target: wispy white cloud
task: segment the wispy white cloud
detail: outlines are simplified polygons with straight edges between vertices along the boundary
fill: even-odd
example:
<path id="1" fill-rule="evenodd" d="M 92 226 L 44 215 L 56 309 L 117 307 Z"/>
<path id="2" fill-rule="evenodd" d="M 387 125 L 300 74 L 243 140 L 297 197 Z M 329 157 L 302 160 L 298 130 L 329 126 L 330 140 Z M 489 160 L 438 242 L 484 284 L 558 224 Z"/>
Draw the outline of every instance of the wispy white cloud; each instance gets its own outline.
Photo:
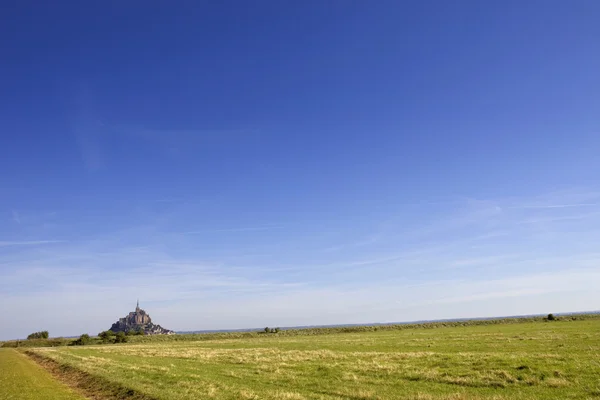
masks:
<path id="1" fill-rule="evenodd" d="M 20 225 L 21 223 L 20 215 L 19 214 L 16 210 L 12 210 L 12 218 L 14 222 Z"/>
<path id="2" fill-rule="evenodd" d="M 600 203 L 577 203 L 573 204 L 561 204 L 539 205 L 527 205 L 513 206 L 509 208 L 536 209 L 541 209 L 564 208 L 568 208 L 589 207 L 596 206 L 600 205 Z"/>
<path id="3" fill-rule="evenodd" d="M 0 241 L 0 247 L 5 246 L 28 246 L 41 245 L 57 243 L 62 243 L 65 241 L 57 240 L 35 240 L 31 241 Z"/>
<path id="4" fill-rule="evenodd" d="M 508 260 L 512 260 L 519 259 L 520 255 L 518 254 L 502 254 L 496 255 L 471 258 L 463 258 L 452 261 L 448 263 L 448 268 L 463 267 L 473 267 L 485 265 L 497 265 L 502 263 Z"/>
<path id="5" fill-rule="evenodd" d="M 600 216 L 600 212 L 591 212 L 593 213 L 579 214 L 570 215 L 554 216 L 548 216 L 540 218 L 536 218 L 524 219 L 516 222 L 520 224 L 525 224 L 546 223 L 564 221 L 583 220 L 588 219 L 595 218 Z"/>
<path id="6" fill-rule="evenodd" d="M 512 198 L 504 200 L 509 208 L 535 209 L 539 209 L 593 207 L 600 205 L 600 191 L 588 188 L 570 188 L 542 194 L 525 198 Z"/>
<path id="7" fill-rule="evenodd" d="M 268 226 L 244 227 L 237 227 L 217 229 L 211 229 L 191 231 L 183 232 L 185 234 L 192 234 L 216 233 L 239 232 L 262 231 L 264 231 L 275 229 L 281 229 L 285 227 L 281 225 L 266 225 Z"/>
<path id="8" fill-rule="evenodd" d="M 231 129 L 224 128 L 220 129 L 155 129 L 132 125 L 128 126 L 122 125 L 110 126 L 111 131 L 115 134 L 120 135 L 134 137 L 163 144 L 167 142 L 172 144 L 184 142 L 188 144 L 196 142 L 205 143 L 217 139 L 229 139 L 234 137 L 247 136 L 252 134 L 256 134 L 260 130 L 251 128 Z"/>
<path id="9" fill-rule="evenodd" d="M 447 293 L 432 301 L 434 303 L 457 303 L 478 301 L 488 299 L 517 297 L 533 295 L 579 291 L 589 291 L 594 290 L 595 282 L 600 282 L 600 269 L 568 269 L 567 270 L 548 273 L 528 274 L 507 278 L 478 281 L 476 287 L 470 282 L 458 282 L 456 289 L 461 288 L 451 295 Z M 592 310 L 600 304 L 591 303 L 586 310 Z M 600 300 L 600 294 L 597 299 Z"/>
<path id="10" fill-rule="evenodd" d="M 97 113 L 94 106 L 94 95 L 92 90 L 87 84 L 83 83 L 77 88 L 73 94 L 73 98 L 74 108 L 71 112 L 70 120 L 71 130 L 76 143 L 79 148 L 81 158 L 87 170 L 94 172 L 104 168 L 106 161 L 106 156 L 105 149 L 107 135 L 109 130 L 107 125 Z"/>
<path id="11" fill-rule="evenodd" d="M 328 247 L 322 250 L 324 252 L 333 252 L 342 250 L 354 247 L 359 247 L 371 245 L 376 243 L 380 239 L 381 235 L 371 235 L 363 239 L 355 241 L 348 243 L 341 244 Z"/>

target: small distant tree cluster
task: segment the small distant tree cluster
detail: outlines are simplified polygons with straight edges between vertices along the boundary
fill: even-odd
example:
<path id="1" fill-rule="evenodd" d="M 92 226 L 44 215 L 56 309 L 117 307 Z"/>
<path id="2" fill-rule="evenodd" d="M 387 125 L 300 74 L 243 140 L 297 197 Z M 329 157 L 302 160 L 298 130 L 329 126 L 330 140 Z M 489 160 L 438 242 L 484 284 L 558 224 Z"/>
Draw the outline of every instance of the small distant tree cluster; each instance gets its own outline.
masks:
<path id="1" fill-rule="evenodd" d="M 39 331 L 41 332 L 36 332 L 29 335 L 28 335 L 27 339 L 29 340 L 34 339 L 48 339 L 49 335 L 48 331 Z"/>
<path id="2" fill-rule="evenodd" d="M 556 318 L 551 312 L 549 315 L 548 313 L 547 319 L 548 321 L 552 321 L 556 320 Z"/>
<path id="3" fill-rule="evenodd" d="M 79 338 L 72 342 L 72 345 L 88 345 L 91 341 L 91 339 L 89 335 L 87 334 L 82 334 Z"/>
<path id="4" fill-rule="evenodd" d="M 109 330 L 98 333 L 98 337 L 101 339 L 102 343 L 126 343 L 128 339 L 126 334 L 124 333 L 126 332 L 118 332 L 116 333 L 110 330 Z"/>
<path id="5" fill-rule="evenodd" d="M 265 333 L 278 333 L 280 330 L 280 328 L 276 327 L 278 328 L 273 328 L 265 327 L 264 330 Z"/>
<path id="6" fill-rule="evenodd" d="M 139 328 L 135 329 L 137 330 L 130 330 L 126 332 L 126 335 L 129 336 L 138 336 L 145 335 L 145 333 L 143 329 Z"/>

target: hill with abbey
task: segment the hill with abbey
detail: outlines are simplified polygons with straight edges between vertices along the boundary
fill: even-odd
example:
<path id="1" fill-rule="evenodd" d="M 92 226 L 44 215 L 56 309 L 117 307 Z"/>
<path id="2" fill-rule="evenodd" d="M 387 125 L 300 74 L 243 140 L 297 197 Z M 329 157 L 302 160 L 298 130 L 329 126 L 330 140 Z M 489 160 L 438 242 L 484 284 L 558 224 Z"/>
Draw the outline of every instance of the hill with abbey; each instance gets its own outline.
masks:
<path id="1" fill-rule="evenodd" d="M 139 300 L 134 311 L 130 312 L 127 316 L 121 318 L 111 326 L 110 330 L 114 332 L 142 332 L 146 335 L 176 334 L 175 332 L 164 328 L 157 324 L 153 323 L 149 314 L 144 310 L 139 307 Z"/>

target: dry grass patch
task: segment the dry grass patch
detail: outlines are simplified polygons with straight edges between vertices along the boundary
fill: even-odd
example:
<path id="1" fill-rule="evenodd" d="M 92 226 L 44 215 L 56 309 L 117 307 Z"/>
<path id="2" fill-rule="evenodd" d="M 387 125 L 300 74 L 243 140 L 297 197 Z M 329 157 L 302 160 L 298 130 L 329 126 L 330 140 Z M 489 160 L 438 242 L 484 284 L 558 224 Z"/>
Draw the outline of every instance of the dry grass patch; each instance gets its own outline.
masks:
<path id="1" fill-rule="evenodd" d="M 500 395 L 494 395 L 486 397 L 475 396 L 464 393 L 457 393 L 446 395 L 434 395 L 426 393 L 416 393 L 418 394 L 409 395 L 403 399 L 407 400 L 484 400 L 505 400 L 508 398 Z"/>
<path id="2" fill-rule="evenodd" d="M 551 377 L 552 378 L 548 378 L 544 381 L 547 386 L 554 388 L 566 387 L 570 385 L 570 383 L 567 379 L 563 378 Z"/>
<path id="3" fill-rule="evenodd" d="M 282 391 L 278 391 L 273 394 L 273 398 L 277 399 L 290 400 L 306 400 L 306 397 L 299 393 L 295 392 Z"/>

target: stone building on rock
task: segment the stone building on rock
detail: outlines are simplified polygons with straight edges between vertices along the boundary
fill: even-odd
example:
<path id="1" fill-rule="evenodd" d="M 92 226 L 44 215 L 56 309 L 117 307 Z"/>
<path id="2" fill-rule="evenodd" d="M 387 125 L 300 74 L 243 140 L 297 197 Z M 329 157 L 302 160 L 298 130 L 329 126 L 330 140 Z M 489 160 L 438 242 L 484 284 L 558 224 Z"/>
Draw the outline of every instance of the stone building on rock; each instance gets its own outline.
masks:
<path id="1" fill-rule="evenodd" d="M 173 331 L 163 328 L 159 325 L 152 323 L 150 316 L 144 310 L 139 307 L 139 300 L 138 300 L 135 311 L 131 312 L 125 317 L 121 318 L 111 326 L 110 330 L 114 332 L 132 332 L 142 331 L 145 335 L 160 334 L 175 334 Z"/>

